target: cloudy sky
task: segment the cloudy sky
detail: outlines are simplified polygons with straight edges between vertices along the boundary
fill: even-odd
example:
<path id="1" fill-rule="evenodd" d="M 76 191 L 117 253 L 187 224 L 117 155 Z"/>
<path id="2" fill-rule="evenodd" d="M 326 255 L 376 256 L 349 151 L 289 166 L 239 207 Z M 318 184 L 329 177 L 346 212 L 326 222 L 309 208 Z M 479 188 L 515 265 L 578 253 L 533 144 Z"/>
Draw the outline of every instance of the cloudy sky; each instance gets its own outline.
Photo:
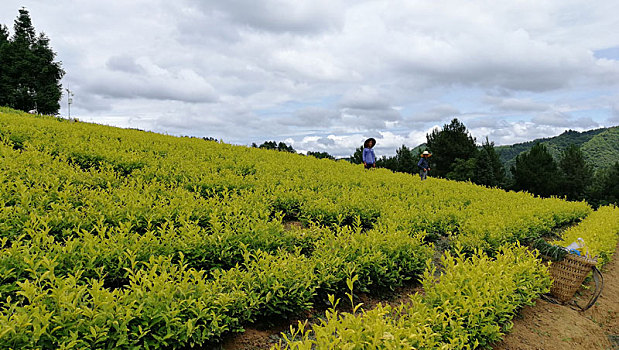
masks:
<path id="1" fill-rule="evenodd" d="M 479 142 L 487 137 L 496 144 L 510 144 L 558 134 L 567 129 L 584 130 L 619 124 L 619 0 L 394 0 L 388 1 L 340 0 L 137 0 L 79 1 L 75 0 L 1 1 L 0 22 L 11 29 L 22 5 L 28 9 L 37 32 L 45 32 L 66 73 L 62 84 L 74 92 L 71 115 L 84 121 L 149 130 L 174 135 L 209 136 L 234 144 L 250 145 L 268 140 L 283 141 L 300 151 L 325 151 L 337 156 L 349 156 L 368 136 L 377 138 L 377 155 L 393 155 L 400 145 L 418 146 L 433 127 L 441 127 L 455 117 L 464 123 Z M 67 116 L 67 96 L 63 96 L 61 114 Z"/>

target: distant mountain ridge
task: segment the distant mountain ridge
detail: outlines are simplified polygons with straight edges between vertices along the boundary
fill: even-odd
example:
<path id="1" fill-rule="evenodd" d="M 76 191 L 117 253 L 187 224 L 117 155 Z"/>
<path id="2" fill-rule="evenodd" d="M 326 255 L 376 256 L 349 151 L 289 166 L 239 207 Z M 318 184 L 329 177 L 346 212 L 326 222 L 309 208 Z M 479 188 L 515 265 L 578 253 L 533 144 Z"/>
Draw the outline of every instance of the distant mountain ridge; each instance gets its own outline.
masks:
<path id="1" fill-rule="evenodd" d="M 558 136 L 547 138 L 542 138 L 518 144 L 502 146 L 496 146 L 495 148 L 508 173 L 512 165 L 514 165 L 516 157 L 523 152 L 527 152 L 538 142 L 546 146 L 555 159 L 559 158 L 561 153 L 568 145 L 573 144 L 580 146 L 584 154 L 586 160 L 596 169 L 605 168 L 619 161 L 619 125 L 614 127 L 602 128 L 580 132 L 572 130 L 568 130 Z"/>

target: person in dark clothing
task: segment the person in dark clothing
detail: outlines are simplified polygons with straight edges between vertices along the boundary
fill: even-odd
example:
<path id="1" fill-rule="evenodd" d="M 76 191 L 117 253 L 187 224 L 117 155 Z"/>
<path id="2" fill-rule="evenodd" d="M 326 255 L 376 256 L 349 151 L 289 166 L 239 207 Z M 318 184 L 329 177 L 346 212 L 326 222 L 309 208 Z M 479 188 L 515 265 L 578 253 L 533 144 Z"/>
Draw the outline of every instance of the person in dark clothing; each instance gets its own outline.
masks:
<path id="1" fill-rule="evenodd" d="M 364 143 L 364 147 L 362 156 L 363 162 L 365 169 L 375 168 L 376 166 L 376 159 L 375 154 L 373 148 L 377 141 L 373 138 L 368 138 Z"/>
<path id="2" fill-rule="evenodd" d="M 427 179 L 427 174 L 430 169 L 428 159 L 431 155 L 428 151 L 424 151 L 421 155 L 421 158 L 417 164 L 420 169 L 420 176 L 422 181 L 426 179 Z"/>

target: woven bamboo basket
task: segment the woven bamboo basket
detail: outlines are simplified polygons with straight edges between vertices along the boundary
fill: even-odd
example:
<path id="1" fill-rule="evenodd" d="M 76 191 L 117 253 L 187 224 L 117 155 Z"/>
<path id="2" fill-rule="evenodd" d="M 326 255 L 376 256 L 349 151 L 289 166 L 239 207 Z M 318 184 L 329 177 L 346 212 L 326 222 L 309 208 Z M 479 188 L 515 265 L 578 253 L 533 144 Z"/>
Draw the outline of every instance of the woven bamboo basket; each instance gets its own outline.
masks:
<path id="1" fill-rule="evenodd" d="M 551 265 L 549 270 L 553 281 L 550 292 L 561 304 L 571 300 L 578 289 L 579 289 L 587 275 L 591 272 L 597 261 L 586 257 L 568 253 L 562 261 L 554 262 Z"/>

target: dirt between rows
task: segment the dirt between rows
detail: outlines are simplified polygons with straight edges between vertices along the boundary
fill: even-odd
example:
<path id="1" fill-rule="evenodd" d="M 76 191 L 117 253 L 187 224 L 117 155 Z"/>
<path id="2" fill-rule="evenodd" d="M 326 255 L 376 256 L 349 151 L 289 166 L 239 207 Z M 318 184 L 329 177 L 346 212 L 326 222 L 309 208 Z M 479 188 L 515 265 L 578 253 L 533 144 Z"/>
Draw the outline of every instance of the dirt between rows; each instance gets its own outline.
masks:
<path id="1" fill-rule="evenodd" d="M 576 350 L 584 349 L 619 350 L 619 245 L 617 245 L 612 261 L 605 266 L 602 271 L 604 283 L 602 293 L 594 306 L 584 312 L 576 311 L 569 307 L 555 304 L 539 299 L 534 306 L 524 307 L 514 321 L 514 329 L 504 337 L 503 341 L 495 346 L 493 350 L 561 350 L 565 349 Z M 581 305 L 586 304 L 594 289 L 594 284 L 592 280 L 589 284 L 580 289 L 575 299 Z"/>
<path id="2" fill-rule="evenodd" d="M 524 307 L 513 320 L 514 326 L 510 333 L 506 335 L 502 341 L 494 346 L 493 350 L 619 350 L 619 244 L 612 260 L 602 271 L 604 282 L 603 290 L 595 305 L 583 312 L 574 310 L 568 306 L 555 304 L 539 298 L 533 306 Z M 281 339 L 281 333 L 287 331 L 291 324 L 296 325 L 298 320 L 283 322 L 277 326 L 249 328 L 242 334 L 229 335 L 218 348 L 224 350 L 255 350 L 268 349 Z M 407 301 L 410 294 L 419 291 L 419 287 L 410 285 L 400 288 L 386 298 L 378 298 L 362 295 L 360 298 L 364 308 L 371 308 L 379 302 L 394 304 Z M 589 299 L 594 289 L 594 282 L 592 281 L 587 285 L 583 286 L 574 299 L 584 306 Z M 301 321 L 308 319 L 311 323 L 316 321 L 325 311 L 313 311 L 301 316 Z"/>

